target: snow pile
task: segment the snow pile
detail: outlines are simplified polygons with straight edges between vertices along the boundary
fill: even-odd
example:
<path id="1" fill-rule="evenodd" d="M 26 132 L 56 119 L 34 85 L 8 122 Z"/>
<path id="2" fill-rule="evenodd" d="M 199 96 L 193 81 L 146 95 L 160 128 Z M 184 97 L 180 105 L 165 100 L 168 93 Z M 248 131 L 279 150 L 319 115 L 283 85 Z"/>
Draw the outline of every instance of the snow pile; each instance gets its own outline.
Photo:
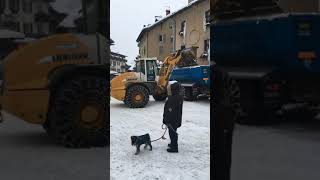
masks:
<path id="1" fill-rule="evenodd" d="M 110 149 L 111 153 L 111 180 L 147 180 L 151 179 L 166 180 L 171 180 L 206 179 L 210 179 L 210 127 L 210 106 L 209 102 L 200 101 L 198 102 L 184 102 L 183 117 L 182 127 L 178 129 L 179 139 L 179 153 L 175 154 L 166 153 L 167 145 L 170 141 L 167 132 L 166 136 L 166 140 L 157 141 L 152 143 L 154 151 L 144 150 L 142 145 L 140 155 L 134 155 L 136 148 L 131 145 L 130 136 L 135 135 L 142 135 L 149 132 L 152 140 L 159 138 L 165 132 L 161 129 L 162 121 L 162 117 L 164 102 L 155 102 L 152 98 L 146 108 L 136 109 L 132 109 L 128 108 L 121 102 L 111 98 L 110 108 L 111 124 L 111 145 Z"/>

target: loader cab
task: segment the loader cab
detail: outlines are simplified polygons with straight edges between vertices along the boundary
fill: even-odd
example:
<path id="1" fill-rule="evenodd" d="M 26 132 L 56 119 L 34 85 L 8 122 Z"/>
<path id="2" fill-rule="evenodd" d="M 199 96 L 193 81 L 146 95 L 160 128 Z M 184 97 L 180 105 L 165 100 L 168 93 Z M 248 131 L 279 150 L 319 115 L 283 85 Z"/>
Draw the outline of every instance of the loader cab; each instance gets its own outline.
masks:
<path id="1" fill-rule="evenodd" d="M 157 77 L 159 76 L 159 72 L 157 60 L 156 58 L 143 58 L 141 59 L 137 59 L 136 62 L 136 72 L 138 72 L 144 77 L 144 81 L 156 81 Z"/>

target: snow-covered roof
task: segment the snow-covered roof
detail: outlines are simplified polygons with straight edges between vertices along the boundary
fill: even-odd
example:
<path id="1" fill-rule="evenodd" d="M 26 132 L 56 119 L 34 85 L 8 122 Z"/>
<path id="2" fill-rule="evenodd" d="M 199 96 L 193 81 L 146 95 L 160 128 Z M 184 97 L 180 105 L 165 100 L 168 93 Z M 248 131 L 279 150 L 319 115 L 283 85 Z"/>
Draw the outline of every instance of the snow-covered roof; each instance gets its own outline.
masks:
<path id="1" fill-rule="evenodd" d="M 194 0 L 194 1 L 190 3 L 186 6 L 168 15 L 160 20 L 149 26 L 143 28 L 138 37 L 136 41 L 139 42 L 142 37 L 143 37 L 144 33 L 156 26 L 162 23 L 171 17 L 175 16 L 176 15 L 193 6 L 194 5 L 198 4 L 203 1 L 206 1 L 204 0 Z"/>
<path id="2" fill-rule="evenodd" d="M 10 30 L 4 29 L 0 29 L 0 39 L 16 38 L 24 38 L 25 36 L 25 34 L 18 32 Z"/>
<path id="3" fill-rule="evenodd" d="M 75 27 L 74 20 L 80 17 L 81 15 L 78 11 L 82 9 L 82 5 L 81 0 L 64 0 L 62 1 L 56 1 L 51 3 L 51 5 L 57 12 L 62 13 L 66 13 L 67 15 L 67 17 L 58 25 L 61 26 L 71 28 Z"/>

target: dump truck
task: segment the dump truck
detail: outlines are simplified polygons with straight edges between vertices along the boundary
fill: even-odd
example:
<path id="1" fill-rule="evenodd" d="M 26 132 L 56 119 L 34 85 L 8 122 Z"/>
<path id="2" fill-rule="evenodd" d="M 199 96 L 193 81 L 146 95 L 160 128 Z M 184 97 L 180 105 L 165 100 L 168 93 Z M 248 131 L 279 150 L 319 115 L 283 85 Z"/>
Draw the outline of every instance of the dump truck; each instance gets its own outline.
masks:
<path id="1" fill-rule="evenodd" d="M 198 96 L 201 96 L 199 95 L 210 97 L 210 66 L 208 65 L 199 65 L 199 66 L 179 67 L 173 69 L 173 70 L 170 77 L 170 81 L 176 81 L 180 83 L 182 87 L 183 91 L 184 99 L 187 101 L 192 101 L 197 100 Z"/>
<path id="2" fill-rule="evenodd" d="M 221 68 L 229 76 L 236 81 L 240 91 L 237 98 L 238 98 L 239 107 L 238 112 L 240 113 L 238 121 L 245 124 L 258 123 L 265 123 L 280 116 L 285 117 L 288 115 L 292 118 L 306 119 L 312 117 L 318 113 L 318 108 L 320 101 L 320 49 L 317 45 L 320 39 L 320 14 L 316 13 L 278 13 L 276 14 L 235 18 L 217 21 L 212 24 L 212 48 L 214 53 L 212 55 L 217 67 Z M 294 109 L 288 107 L 294 105 Z"/>
<path id="3" fill-rule="evenodd" d="M 123 73 L 116 77 L 111 80 L 111 96 L 116 99 L 125 103 L 127 107 L 134 108 L 143 108 L 148 104 L 149 100 L 149 96 L 152 95 L 156 101 L 164 101 L 167 97 L 167 87 L 172 70 L 177 66 L 179 67 L 192 66 L 196 65 L 195 57 L 194 53 L 192 49 L 182 49 L 184 50 L 179 50 L 175 53 L 168 56 L 161 64 L 160 69 L 158 68 L 160 63 L 156 58 L 141 58 L 136 60 L 136 72 L 129 72 Z"/>

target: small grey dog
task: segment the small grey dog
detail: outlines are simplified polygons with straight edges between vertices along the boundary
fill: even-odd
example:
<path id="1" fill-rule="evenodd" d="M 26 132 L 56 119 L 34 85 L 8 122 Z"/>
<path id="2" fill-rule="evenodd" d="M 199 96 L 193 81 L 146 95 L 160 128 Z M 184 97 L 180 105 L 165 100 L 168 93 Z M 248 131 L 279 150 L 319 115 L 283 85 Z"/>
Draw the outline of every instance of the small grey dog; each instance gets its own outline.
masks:
<path id="1" fill-rule="evenodd" d="M 152 151 L 152 147 L 151 143 L 150 136 L 149 134 L 144 134 L 146 135 L 136 136 L 131 136 L 131 142 L 132 146 L 136 146 L 136 151 L 135 155 L 138 155 L 140 151 L 140 146 L 143 144 L 145 144 L 144 149 L 146 149 L 148 145 L 150 147 L 150 151 Z"/>

